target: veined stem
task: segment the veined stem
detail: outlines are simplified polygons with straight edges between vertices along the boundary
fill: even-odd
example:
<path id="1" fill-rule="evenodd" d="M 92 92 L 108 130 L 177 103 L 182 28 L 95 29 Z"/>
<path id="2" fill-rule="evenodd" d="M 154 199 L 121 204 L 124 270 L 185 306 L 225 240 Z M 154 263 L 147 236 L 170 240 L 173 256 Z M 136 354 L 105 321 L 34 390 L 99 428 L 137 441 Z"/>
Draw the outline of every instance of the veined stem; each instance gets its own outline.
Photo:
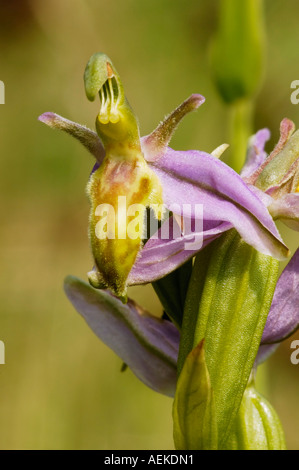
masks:
<path id="1" fill-rule="evenodd" d="M 248 139 L 252 133 L 252 120 L 253 108 L 252 103 L 248 100 L 239 100 L 234 103 L 231 107 L 231 144 L 232 142 L 229 164 L 235 171 L 239 173 L 243 165 L 245 160 L 247 147 L 247 143 Z"/>

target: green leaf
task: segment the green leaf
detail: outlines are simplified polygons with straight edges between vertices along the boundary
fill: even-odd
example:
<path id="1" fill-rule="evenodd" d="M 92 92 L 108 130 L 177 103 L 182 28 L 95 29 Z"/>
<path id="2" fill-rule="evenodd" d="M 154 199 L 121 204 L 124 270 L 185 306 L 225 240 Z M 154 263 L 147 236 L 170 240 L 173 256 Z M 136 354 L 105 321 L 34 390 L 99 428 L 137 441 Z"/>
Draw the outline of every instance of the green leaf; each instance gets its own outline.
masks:
<path id="1" fill-rule="evenodd" d="M 193 349 L 187 358 L 177 384 L 177 388 L 173 408 L 174 434 L 174 441 L 177 450 L 216 450 L 217 446 L 217 431 L 215 417 L 215 409 L 213 395 L 208 371 L 205 360 L 204 347 L 204 340 L 198 346 Z"/>

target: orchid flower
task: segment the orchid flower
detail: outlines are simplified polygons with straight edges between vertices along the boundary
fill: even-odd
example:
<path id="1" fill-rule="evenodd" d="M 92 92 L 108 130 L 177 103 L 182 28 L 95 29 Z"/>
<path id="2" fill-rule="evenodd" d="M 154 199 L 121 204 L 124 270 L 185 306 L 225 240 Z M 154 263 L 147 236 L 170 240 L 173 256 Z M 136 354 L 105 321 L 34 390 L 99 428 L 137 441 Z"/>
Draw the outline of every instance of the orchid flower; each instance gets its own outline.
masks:
<path id="1" fill-rule="evenodd" d="M 280 131 L 280 137 L 279 141 L 269 156 L 266 153 L 264 149 L 265 143 L 271 136 L 267 128 L 260 131 L 251 139 L 246 162 L 241 174 L 247 184 L 253 185 L 265 194 L 265 201 L 273 218 L 280 219 L 293 229 L 299 231 L 299 153 L 298 149 L 299 139 L 299 130 L 295 132 L 295 126 L 293 122 L 286 118 L 281 122 Z"/>
<path id="2" fill-rule="evenodd" d="M 78 139 L 97 159 L 87 187 L 91 205 L 89 232 L 96 268 L 89 273 L 89 281 L 96 287 L 108 287 L 120 297 L 125 297 L 127 285 L 147 283 L 163 277 L 191 258 L 201 249 L 224 232 L 234 227 L 245 241 L 261 252 L 281 260 L 288 256 L 288 249 L 284 244 L 264 202 L 242 179 L 239 175 L 213 155 L 200 151 L 174 151 L 168 145 L 175 130 L 182 118 L 188 113 L 198 108 L 205 101 L 201 95 L 193 95 L 172 112 L 150 135 L 140 138 L 137 121 L 125 97 L 119 76 L 109 58 L 103 54 L 96 54 L 90 59 L 85 72 L 85 85 L 88 98 L 93 100 L 98 92 L 102 101 L 100 111 L 96 121 L 97 133 L 48 111 L 38 118 L 50 127 L 63 130 Z M 128 203 L 142 203 L 143 207 L 150 206 L 158 213 L 157 207 L 162 202 L 173 214 L 173 218 L 165 222 L 142 248 L 141 239 L 102 240 L 96 235 L 97 220 L 100 214 L 95 211 L 101 203 L 115 207 L 118 195 L 124 195 L 129 199 Z M 188 205 L 187 218 L 197 219 L 196 206 L 203 205 L 203 219 L 200 233 L 181 230 L 180 236 L 173 237 L 171 232 L 167 240 L 160 236 L 164 224 L 174 226 L 182 215 L 182 206 Z M 203 242 L 192 248 L 192 240 L 200 237 Z M 144 216 L 144 211 L 140 211 L 139 220 Z M 186 243 L 191 244 L 186 251 Z"/>
<path id="3" fill-rule="evenodd" d="M 216 157 L 226 148 L 221 147 L 211 154 L 200 151 L 175 151 L 168 146 L 175 129 L 186 114 L 198 108 L 206 100 L 200 95 L 192 95 L 162 121 L 150 135 L 140 138 L 137 121 L 126 100 L 120 78 L 109 58 L 102 54 L 95 54 L 90 60 L 85 72 L 86 95 L 93 100 L 98 92 L 101 98 L 101 108 L 96 122 L 98 133 L 51 112 L 43 113 L 38 119 L 53 128 L 63 130 L 79 140 L 96 159 L 92 174 L 105 165 L 104 173 L 112 189 L 117 193 L 117 185 L 124 184 L 128 187 L 124 177 L 119 181 L 113 179 L 111 173 L 119 171 L 108 162 L 114 142 L 122 138 L 121 147 L 124 155 L 121 168 L 132 184 L 132 173 L 129 165 L 123 163 L 126 159 L 135 162 L 137 157 L 139 167 L 143 168 L 141 176 L 151 179 L 161 195 L 155 199 L 162 199 L 167 208 L 172 210 L 173 216 L 167 222 L 171 229 L 177 223 L 183 201 L 189 204 L 189 218 L 195 218 L 195 206 L 200 202 L 204 208 L 202 231 L 202 246 L 186 250 L 186 242 L 191 244 L 198 232 L 180 233 L 179 238 L 170 236 L 167 240 L 160 237 L 163 226 L 142 246 L 138 243 L 123 275 L 121 291 L 106 275 L 106 281 L 102 287 L 110 287 L 111 291 L 121 297 L 125 292 L 123 286 L 152 282 L 165 277 L 177 269 L 200 250 L 224 233 L 234 227 L 245 241 L 261 252 L 283 260 L 289 253 L 279 234 L 267 207 L 278 216 L 285 208 L 284 217 L 289 219 L 293 213 L 298 220 L 298 193 L 285 194 L 285 188 L 298 184 L 298 158 L 294 157 L 294 139 L 298 139 L 298 131 L 292 138 L 293 124 L 285 119 L 281 126 L 281 139 L 268 159 L 264 146 L 269 137 L 269 131 L 265 128 L 250 139 L 246 163 L 240 176 Z M 271 185 L 264 182 L 264 175 L 269 166 L 273 167 L 277 159 L 281 159 L 281 152 L 288 152 L 291 148 L 291 167 L 284 176 L 276 163 L 276 179 Z M 117 258 L 120 252 L 116 245 L 108 250 L 107 245 L 102 249 L 105 259 L 116 250 L 109 276 L 117 270 Z M 96 282 L 103 273 L 104 262 L 88 275 L 92 285 L 99 287 Z M 134 158 L 127 156 L 126 141 L 133 147 Z M 151 205 L 150 189 L 147 205 Z M 177 335 L 174 350 L 178 347 Z M 88 182 L 89 192 L 93 183 Z M 130 312 L 132 300 L 127 307 Z"/>
<path id="4" fill-rule="evenodd" d="M 141 307 L 133 308 L 131 299 L 126 307 L 129 313 L 128 318 L 134 314 L 141 324 L 144 318 L 151 318 L 156 330 L 165 331 L 165 324 L 168 329 L 168 339 L 160 335 L 143 347 L 143 354 L 133 354 L 136 349 L 136 345 L 128 340 L 128 336 L 132 335 L 135 327 L 128 328 L 127 335 L 120 332 L 122 328 L 114 329 L 110 341 L 105 337 L 106 329 L 103 325 L 103 318 L 106 314 L 106 308 L 101 300 L 102 295 L 109 295 L 119 309 L 123 309 L 122 303 L 110 294 L 95 290 L 78 279 L 70 278 L 66 280 L 65 287 L 67 294 L 74 306 L 100 338 L 114 350 L 132 369 L 141 380 L 152 388 L 162 393 L 174 395 L 177 380 L 175 372 L 180 340 L 179 330 L 173 324 L 166 320 L 162 320 L 152 316 Z M 271 307 L 265 327 L 257 360 L 258 363 L 262 362 L 278 347 L 279 343 L 293 333 L 299 327 L 299 310 L 295 308 L 299 301 L 299 248 L 282 273 L 277 283 Z M 247 161 L 241 173 L 244 179 L 248 178 L 250 174 L 256 174 L 256 169 L 266 161 L 264 146 L 270 135 L 268 129 L 263 129 L 250 139 L 248 148 Z M 172 353 L 172 365 L 170 366 L 168 359 L 164 361 L 165 371 L 162 367 L 154 368 L 149 375 L 148 368 L 148 363 L 154 364 L 152 360 L 143 362 L 145 368 L 138 372 L 135 362 L 139 362 L 141 356 L 149 354 L 148 349 L 158 345 L 159 357 L 166 356 L 170 344 Z M 150 250 L 153 254 L 152 265 L 157 262 L 155 239 L 152 240 L 153 248 L 147 251 L 150 260 Z M 146 336 L 148 326 L 146 322 L 141 329 Z M 167 376 L 169 380 L 166 393 L 164 380 Z M 120 345 L 125 345 L 127 349 L 119 352 Z M 96 303 L 91 300 L 94 296 L 97 300 L 99 307 L 95 307 Z M 93 308 L 93 317 L 89 312 L 91 304 Z M 136 264 L 141 271 L 140 259 Z M 164 243 L 164 249 L 167 250 L 167 243 Z M 107 316 L 108 325 L 111 321 Z"/>

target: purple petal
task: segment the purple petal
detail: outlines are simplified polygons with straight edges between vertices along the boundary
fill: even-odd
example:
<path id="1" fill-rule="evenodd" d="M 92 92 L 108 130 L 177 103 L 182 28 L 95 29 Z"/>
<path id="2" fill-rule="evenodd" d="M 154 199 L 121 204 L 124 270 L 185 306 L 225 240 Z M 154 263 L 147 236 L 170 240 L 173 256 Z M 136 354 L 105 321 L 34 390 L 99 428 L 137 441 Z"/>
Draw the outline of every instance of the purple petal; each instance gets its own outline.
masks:
<path id="1" fill-rule="evenodd" d="M 94 333 L 124 361 L 141 381 L 154 390 L 169 396 L 174 396 L 176 383 L 176 367 L 179 343 L 179 331 L 171 322 L 154 317 L 136 304 L 132 299 L 126 305 L 107 291 L 95 289 L 88 284 L 72 276 L 68 276 L 65 281 L 65 290 L 69 299 L 78 312 L 82 315 Z"/>
<path id="2" fill-rule="evenodd" d="M 172 216 L 169 220 L 170 239 L 163 239 L 161 235 L 163 228 L 159 229 L 157 233 L 148 241 L 142 250 L 130 273 L 128 280 L 129 285 L 148 283 L 159 279 L 165 276 L 183 264 L 197 253 L 202 248 L 218 237 L 224 232 L 232 228 L 231 224 L 205 221 L 204 223 L 205 229 L 201 232 L 195 232 L 176 237 L 174 237 L 173 228 L 175 222 Z M 168 224 L 167 220 L 164 224 Z M 192 247 L 196 244 L 196 248 Z"/>
<path id="3" fill-rule="evenodd" d="M 299 248 L 297 250 L 282 273 L 278 281 L 275 291 L 271 307 L 262 338 L 262 344 L 279 342 L 292 334 L 299 327 Z"/>
<path id="4" fill-rule="evenodd" d="M 285 224 L 294 230 L 299 231 L 299 193 L 290 193 L 292 194 L 287 194 L 278 199 L 273 199 L 271 205 L 269 206 L 269 210 L 271 214 L 274 218 L 278 218 L 282 220 Z"/>
<path id="5" fill-rule="evenodd" d="M 64 118 L 54 113 L 50 112 L 46 112 L 37 118 L 42 122 L 55 129 L 62 130 L 79 140 L 96 159 L 100 165 L 105 155 L 105 151 L 101 141 L 97 134 L 91 130 L 86 127 Z"/>
<path id="6" fill-rule="evenodd" d="M 249 143 L 247 153 L 246 161 L 244 166 L 241 172 L 241 177 L 243 178 L 251 176 L 258 167 L 266 160 L 267 154 L 264 149 L 265 143 L 269 140 L 271 135 L 269 130 L 265 128 L 259 131 L 249 139 Z"/>
<path id="7" fill-rule="evenodd" d="M 264 254 L 272 256 L 280 260 L 285 259 L 289 253 L 281 238 L 272 218 L 264 204 L 255 193 L 251 191 L 238 174 L 222 162 L 204 152 L 192 151 L 175 151 L 169 148 L 165 154 L 160 159 L 150 165 L 160 179 L 163 189 L 163 199 L 168 209 L 174 212 L 173 205 L 180 207 L 185 204 L 191 208 L 188 216 L 192 216 L 197 205 L 203 205 L 204 219 L 220 222 L 227 222 L 233 225 L 245 241 Z"/>

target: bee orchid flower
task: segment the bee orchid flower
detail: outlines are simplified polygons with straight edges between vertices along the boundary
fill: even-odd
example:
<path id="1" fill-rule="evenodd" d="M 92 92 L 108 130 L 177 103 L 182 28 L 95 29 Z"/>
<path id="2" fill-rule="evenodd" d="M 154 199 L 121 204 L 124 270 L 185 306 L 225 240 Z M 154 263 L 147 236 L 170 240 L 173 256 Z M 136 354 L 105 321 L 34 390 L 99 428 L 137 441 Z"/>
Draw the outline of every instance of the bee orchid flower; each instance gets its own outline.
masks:
<path id="1" fill-rule="evenodd" d="M 125 97 L 121 80 L 110 59 L 103 54 L 97 53 L 89 60 L 85 73 L 85 85 L 87 97 L 93 100 L 98 93 L 101 100 L 101 108 L 96 120 L 97 133 L 56 114 L 47 112 L 38 119 L 53 128 L 63 130 L 78 139 L 97 159 L 88 183 L 87 190 L 91 204 L 89 232 L 95 267 L 89 274 L 90 284 L 100 288 L 109 288 L 120 297 L 125 297 L 128 284 L 142 284 L 161 278 L 181 265 L 222 233 L 234 227 L 245 241 L 261 252 L 279 259 L 285 259 L 288 255 L 288 249 L 284 244 L 264 202 L 243 180 L 238 174 L 212 154 L 196 150 L 182 151 L 172 150 L 168 145 L 175 130 L 183 117 L 200 106 L 205 101 L 201 95 L 193 95 L 166 117 L 150 135 L 140 138 L 137 120 Z M 146 207 L 153 207 L 157 218 L 163 217 L 163 210 L 159 210 L 161 204 L 173 214 L 173 219 L 166 221 L 142 248 L 141 236 L 131 237 L 126 235 L 126 227 L 118 223 L 122 209 L 116 208 L 117 201 L 126 196 L 125 211 L 129 205 L 139 205 L 138 221 L 141 226 Z M 160 237 L 164 224 L 173 225 L 183 216 L 191 220 L 203 219 L 199 231 L 184 231 L 183 226 L 178 236 Z M 116 215 L 116 222 L 112 224 L 112 234 L 99 235 L 97 231 L 99 216 L 103 215 L 99 208 L 114 208 L 112 219 Z M 203 207 L 203 214 L 199 216 L 197 210 L 199 205 Z M 192 244 L 195 238 L 201 242 Z M 185 250 L 187 241 L 190 246 Z"/>
<path id="2" fill-rule="evenodd" d="M 103 295 L 110 296 L 117 307 L 116 311 L 124 309 L 120 301 L 107 292 L 96 290 L 79 280 L 71 277 L 66 279 L 65 287 L 67 294 L 74 306 L 100 338 L 107 344 L 127 363 L 141 380 L 155 390 L 173 396 L 175 392 L 177 376 L 176 371 L 180 337 L 179 329 L 167 320 L 158 319 L 138 307 L 130 300 L 126 308 L 132 312 L 126 317 L 131 318 L 133 313 L 137 317 L 146 337 L 149 325 L 147 318 L 155 325 L 156 337 L 141 347 L 144 355 L 148 354 L 149 344 L 151 349 L 151 354 L 157 355 L 164 365 L 152 368 L 149 374 L 147 366 L 140 371 L 135 364 L 140 362 L 141 354 L 136 354 L 136 345 L 128 339 L 135 327 L 127 328 L 127 334 L 123 335 L 123 329 L 116 328 L 109 341 L 105 338 L 106 330 L 103 326 L 103 318 L 106 314 L 102 304 L 96 307 L 90 299 L 96 295 L 99 301 Z M 256 364 L 263 362 L 275 351 L 281 342 L 292 334 L 299 327 L 299 309 L 295 306 L 299 305 L 299 248 L 295 253 L 283 271 L 278 280 L 256 360 Z M 166 260 L 173 263 L 171 269 L 175 270 L 184 258 L 184 243 L 191 241 L 194 234 L 185 235 L 180 240 L 175 239 L 167 241 L 154 237 L 147 242 L 133 268 L 129 278 L 141 281 L 145 278 L 151 280 L 156 277 L 151 274 L 155 265 L 163 263 L 162 255 L 165 259 L 163 273 L 167 274 L 170 269 Z M 272 207 L 276 200 L 266 192 L 252 184 L 257 175 L 262 173 L 258 169 L 265 166 L 268 157 L 264 148 L 266 143 L 270 136 L 268 129 L 262 129 L 253 136 L 249 141 L 246 163 L 243 168 L 241 175 L 244 181 L 264 204 Z M 228 222 L 214 223 L 210 221 L 204 221 L 206 238 L 204 245 L 218 236 L 233 226 Z M 131 353 L 119 351 L 122 344 L 126 345 Z M 286 128 L 288 121 L 284 120 L 281 126 L 283 132 Z M 175 255 L 173 245 L 180 248 L 179 253 Z M 167 355 L 170 347 L 172 357 L 171 362 Z M 298 206 L 294 206 L 293 214 L 298 214 Z M 282 148 L 281 143 L 284 137 L 280 137 L 280 143 L 276 147 Z M 94 313 L 90 314 L 90 304 L 92 304 Z M 297 201 L 298 193 L 293 194 Z M 108 324 L 110 324 L 109 316 L 107 316 Z M 167 340 L 164 338 L 167 330 Z M 135 331 L 132 336 L 138 336 Z M 141 275 L 144 269 L 146 274 Z M 284 209 L 288 212 L 288 206 Z M 171 222 L 175 223 L 174 217 Z"/>
<path id="3" fill-rule="evenodd" d="M 246 163 L 241 174 L 247 184 L 253 185 L 264 193 L 265 201 L 268 206 L 269 211 L 274 219 L 280 219 L 287 225 L 294 230 L 299 231 L 299 130 L 295 132 L 295 126 L 293 122 L 286 118 L 281 122 L 280 129 L 280 137 L 279 141 L 272 152 L 268 156 L 264 149 L 265 142 L 269 139 L 270 133 L 267 128 L 262 130 L 252 137 L 249 149 Z"/>

